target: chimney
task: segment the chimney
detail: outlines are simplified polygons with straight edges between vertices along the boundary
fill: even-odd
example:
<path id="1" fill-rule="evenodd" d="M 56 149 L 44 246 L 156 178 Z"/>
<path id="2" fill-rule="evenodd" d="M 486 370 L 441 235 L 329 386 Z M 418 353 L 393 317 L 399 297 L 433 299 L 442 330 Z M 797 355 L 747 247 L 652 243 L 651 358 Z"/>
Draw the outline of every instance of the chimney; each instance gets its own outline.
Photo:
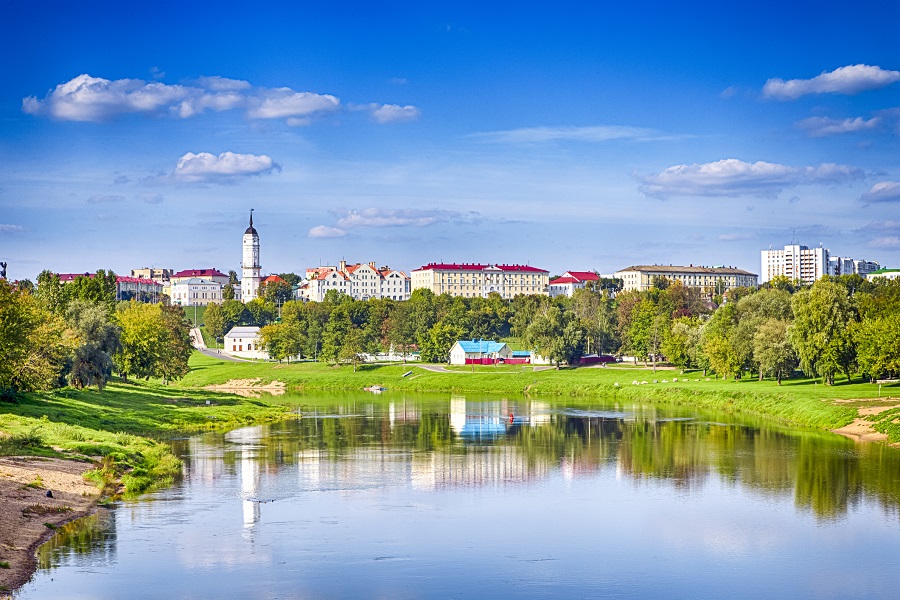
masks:
<path id="1" fill-rule="evenodd" d="M 346 260 L 341 260 L 339 263 L 339 271 L 343 272 L 344 271 L 346 270 Z"/>
<path id="2" fill-rule="evenodd" d="M 372 261 L 367 264 L 374 270 L 376 269 L 376 262 L 374 261 Z"/>

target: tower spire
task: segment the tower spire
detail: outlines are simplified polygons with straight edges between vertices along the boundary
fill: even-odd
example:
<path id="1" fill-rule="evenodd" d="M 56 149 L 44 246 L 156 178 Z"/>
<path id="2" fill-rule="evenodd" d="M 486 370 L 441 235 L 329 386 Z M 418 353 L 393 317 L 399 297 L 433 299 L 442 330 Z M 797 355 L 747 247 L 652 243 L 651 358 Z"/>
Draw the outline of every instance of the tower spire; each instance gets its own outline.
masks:
<path id="1" fill-rule="evenodd" d="M 251 208 L 250 211 L 250 226 L 252 229 L 253 223 L 252 214 L 254 209 Z"/>

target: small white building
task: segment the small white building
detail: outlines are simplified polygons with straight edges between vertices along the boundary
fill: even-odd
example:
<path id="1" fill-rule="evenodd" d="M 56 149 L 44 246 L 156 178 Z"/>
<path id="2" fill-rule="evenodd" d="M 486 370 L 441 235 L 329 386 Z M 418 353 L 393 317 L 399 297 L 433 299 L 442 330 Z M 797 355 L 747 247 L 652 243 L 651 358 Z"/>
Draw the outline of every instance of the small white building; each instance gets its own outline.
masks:
<path id="1" fill-rule="evenodd" d="M 575 289 L 585 289 L 587 281 L 599 281 L 599 276 L 593 272 L 567 271 L 560 277 L 549 281 L 548 290 L 550 297 L 554 297 L 564 295 L 569 297 L 573 297 Z"/>
<path id="2" fill-rule="evenodd" d="M 222 289 L 222 284 L 208 279 L 198 278 L 192 278 L 187 280 L 179 281 L 171 283 L 170 290 L 170 296 L 173 304 L 184 306 L 206 306 L 210 304 L 219 304 L 223 302 Z"/>
<path id="3" fill-rule="evenodd" d="M 878 278 L 884 278 L 888 280 L 892 280 L 900 278 L 900 269 L 882 269 L 868 273 L 865 277 L 870 281 L 874 281 Z"/>
<path id="4" fill-rule="evenodd" d="M 246 358 L 268 360 L 269 356 L 267 352 L 259 349 L 259 332 L 260 328 L 257 326 L 235 326 L 224 336 L 224 352 L 230 355 Z"/>

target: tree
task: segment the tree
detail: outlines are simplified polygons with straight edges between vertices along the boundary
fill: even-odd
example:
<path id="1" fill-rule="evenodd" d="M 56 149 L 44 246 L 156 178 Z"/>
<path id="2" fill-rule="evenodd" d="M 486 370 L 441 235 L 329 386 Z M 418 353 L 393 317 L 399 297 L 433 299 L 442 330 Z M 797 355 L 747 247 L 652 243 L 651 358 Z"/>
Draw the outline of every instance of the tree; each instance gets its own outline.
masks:
<path id="1" fill-rule="evenodd" d="M 69 381 L 74 387 L 82 388 L 94 385 L 101 391 L 111 377 L 113 368 L 113 356 L 120 348 L 120 331 L 118 325 L 109 321 L 109 315 L 103 306 L 83 300 L 76 300 L 69 304 L 66 313 L 66 320 L 78 336 L 79 345 L 74 352 L 69 373 Z"/>
<path id="2" fill-rule="evenodd" d="M 4 280 L 0 280 L 0 392 L 4 397 L 15 392 L 47 389 L 61 385 L 67 359 L 78 343 L 75 335 L 66 327 L 62 318 L 45 309 L 35 297 Z"/>
<path id="3" fill-rule="evenodd" d="M 800 365 L 807 375 L 822 377 L 827 385 L 833 384 L 836 372 L 844 372 L 849 378 L 856 359 L 855 346 L 851 335 L 852 324 L 857 321 L 856 311 L 848 295 L 846 288 L 833 282 L 819 280 L 810 289 L 797 292 L 792 298 L 792 306 L 794 317 L 794 324 L 791 330 L 791 339 L 800 359 Z"/>
<path id="4" fill-rule="evenodd" d="M 425 362 L 440 363 L 445 363 L 449 361 L 449 353 L 451 348 L 455 342 L 464 337 L 464 332 L 458 327 L 448 323 L 441 321 L 433 326 L 425 335 L 418 338 L 418 342 L 420 350 L 421 360 Z"/>
<path id="5" fill-rule="evenodd" d="M 759 369 L 759 377 L 761 381 L 765 373 L 773 374 L 780 386 L 783 378 L 789 375 L 797 365 L 798 361 L 797 356 L 790 339 L 790 323 L 786 320 L 771 318 L 762 323 L 753 337 L 753 357 Z"/>
<path id="6" fill-rule="evenodd" d="M 117 370 L 125 380 L 129 376 L 148 378 L 157 376 L 167 382 L 181 377 L 188 372 L 188 360 L 191 350 L 188 328 L 183 310 L 179 307 L 164 307 L 158 304 L 145 304 L 132 301 L 120 304 L 116 317 L 121 330 L 121 348 L 113 358 Z"/>
<path id="7" fill-rule="evenodd" d="M 353 366 L 354 373 L 358 366 L 364 359 L 363 354 L 365 351 L 365 340 L 362 331 L 357 327 L 351 327 L 346 333 L 339 354 L 339 358 L 341 362 L 350 362 Z"/>
<path id="8" fill-rule="evenodd" d="M 287 359 L 289 363 L 291 358 L 301 354 L 304 340 L 299 322 L 293 321 L 267 325 L 261 328 L 259 332 L 260 346 L 266 350 L 270 357 L 279 361 Z"/>
<path id="9" fill-rule="evenodd" d="M 217 340 L 222 339 L 227 332 L 226 327 L 227 324 L 222 306 L 218 304 L 209 304 L 204 313 L 204 322 L 207 332 Z"/>
<path id="10" fill-rule="evenodd" d="M 667 358 L 669 362 L 680 369 L 682 373 L 688 368 L 695 366 L 692 360 L 691 345 L 692 341 L 691 332 L 693 328 L 697 326 L 697 322 L 695 318 L 687 317 L 683 317 L 675 320 L 672 324 L 671 333 L 664 340 L 661 348 L 663 353 Z"/>
<path id="11" fill-rule="evenodd" d="M 66 293 L 65 287 L 61 282 L 58 275 L 48 270 L 44 270 L 38 275 L 35 296 L 44 308 L 55 314 L 60 315 L 65 314 L 68 301 L 68 296 Z"/>
<path id="12" fill-rule="evenodd" d="M 274 306 L 280 306 L 292 299 L 293 292 L 291 285 L 284 281 L 271 281 L 262 285 L 259 293 L 260 297 L 264 298 L 265 302 Z"/>
<path id="13" fill-rule="evenodd" d="M 571 313 L 565 313 L 557 306 L 549 306 L 534 318 L 526 331 L 525 340 L 536 353 L 549 359 L 559 368 L 561 362 L 565 361 L 570 364 L 576 364 L 583 354 L 586 333 Z"/>
<path id="14" fill-rule="evenodd" d="M 863 320 L 855 332 L 855 338 L 857 346 L 857 358 L 860 370 L 873 381 L 886 374 L 892 376 L 900 373 L 900 313 L 894 313 Z"/>
<path id="15" fill-rule="evenodd" d="M 257 297 L 244 305 L 250 316 L 250 324 L 260 326 L 260 327 L 275 321 L 276 311 L 275 305 L 259 297 Z"/>

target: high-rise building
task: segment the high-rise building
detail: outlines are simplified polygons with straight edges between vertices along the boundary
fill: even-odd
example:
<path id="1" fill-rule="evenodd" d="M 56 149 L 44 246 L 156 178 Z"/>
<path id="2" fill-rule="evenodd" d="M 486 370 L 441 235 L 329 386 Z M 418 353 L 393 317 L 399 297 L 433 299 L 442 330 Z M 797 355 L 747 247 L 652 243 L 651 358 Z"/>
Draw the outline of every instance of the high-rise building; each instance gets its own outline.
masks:
<path id="1" fill-rule="evenodd" d="M 823 247 L 811 248 L 797 244 L 786 245 L 783 249 L 771 249 L 761 251 L 761 266 L 760 283 L 764 283 L 778 276 L 785 276 L 789 279 L 811 284 L 825 275 L 829 273 L 829 250 Z"/>
<path id="2" fill-rule="evenodd" d="M 253 225 L 252 212 L 252 208 L 250 214 L 250 223 L 243 236 L 242 248 L 243 248 L 242 268 L 241 291 L 241 301 L 245 303 L 249 302 L 258 297 L 259 288 L 261 281 L 261 270 L 259 254 L 260 245 L 258 234 Z"/>

